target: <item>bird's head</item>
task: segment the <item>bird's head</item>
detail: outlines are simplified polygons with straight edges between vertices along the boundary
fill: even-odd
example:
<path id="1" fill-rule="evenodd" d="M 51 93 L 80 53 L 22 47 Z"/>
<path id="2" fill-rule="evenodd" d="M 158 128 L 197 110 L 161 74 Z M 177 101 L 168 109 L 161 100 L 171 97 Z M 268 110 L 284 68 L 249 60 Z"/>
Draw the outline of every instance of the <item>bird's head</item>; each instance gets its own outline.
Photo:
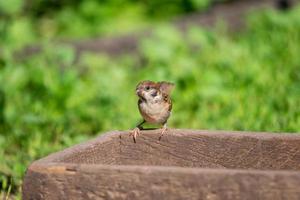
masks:
<path id="1" fill-rule="evenodd" d="M 136 93 L 139 98 L 143 101 L 152 102 L 156 102 L 162 100 L 163 100 L 164 97 L 170 95 L 171 90 L 173 89 L 174 85 L 173 83 L 165 82 L 166 81 L 159 82 L 147 81 L 143 81 L 139 83 L 136 88 Z"/>

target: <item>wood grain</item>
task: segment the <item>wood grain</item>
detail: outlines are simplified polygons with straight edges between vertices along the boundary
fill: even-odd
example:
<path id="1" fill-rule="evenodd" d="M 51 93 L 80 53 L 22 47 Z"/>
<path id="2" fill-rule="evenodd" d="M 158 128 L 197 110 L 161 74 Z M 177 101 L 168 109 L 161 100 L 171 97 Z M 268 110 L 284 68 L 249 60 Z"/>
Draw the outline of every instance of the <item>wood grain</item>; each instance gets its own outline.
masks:
<path id="1" fill-rule="evenodd" d="M 95 139 L 54 154 L 35 162 L 29 167 L 24 180 L 23 189 L 23 199 L 30 199 L 209 199 L 270 199 L 274 200 L 281 199 L 300 199 L 300 136 L 288 134 L 212 131 L 170 129 L 168 133 L 159 141 L 159 130 L 143 131 L 135 144 L 127 131 L 116 131 L 105 134 Z"/>

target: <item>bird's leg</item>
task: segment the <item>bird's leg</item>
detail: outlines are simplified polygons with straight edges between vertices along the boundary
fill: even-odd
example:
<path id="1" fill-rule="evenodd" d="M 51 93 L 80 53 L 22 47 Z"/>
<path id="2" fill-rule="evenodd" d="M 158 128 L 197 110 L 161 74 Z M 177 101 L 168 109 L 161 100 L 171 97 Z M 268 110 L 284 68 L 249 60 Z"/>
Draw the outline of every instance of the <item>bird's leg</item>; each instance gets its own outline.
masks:
<path id="1" fill-rule="evenodd" d="M 136 142 L 136 137 L 140 135 L 140 130 L 144 129 L 142 127 L 142 126 L 145 122 L 145 120 L 144 120 L 136 126 L 130 133 L 129 136 L 133 136 L 133 140 L 135 144 Z"/>
<path id="2" fill-rule="evenodd" d="M 164 123 L 162 127 L 162 129 L 161 133 L 159 137 L 159 139 L 160 141 L 162 137 L 167 131 L 167 123 Z"/>

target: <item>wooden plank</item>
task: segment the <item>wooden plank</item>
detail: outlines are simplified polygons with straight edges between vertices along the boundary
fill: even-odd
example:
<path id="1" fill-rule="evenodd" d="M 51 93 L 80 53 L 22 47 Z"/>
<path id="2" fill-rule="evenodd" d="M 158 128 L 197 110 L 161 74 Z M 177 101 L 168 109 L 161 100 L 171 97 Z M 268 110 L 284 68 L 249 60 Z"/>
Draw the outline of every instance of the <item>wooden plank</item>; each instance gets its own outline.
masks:
<path id="1" fill-rule="evenodd" d="M 221 168 L 256 169 L 289 169 L 300 170 L 300 136 L 288 136 L 263 134 L 241 133 L 196 131 L 178 130 L 173 130 L 160 141 L 158 140 L 159 132 L 153 132 L 149 133 L 145 132 L 138 140 L 137 144 L 133 144 L 131 139 L 126 136 L 122 136 L 121 145 L 120 159 L 119 163 L 129 165 L 133 164 L 136 165 L 156 165 L 169 166 L 192 167 Z"/>
<path id="2" fill-rule="evenodd" d="M 300 198 L 300 174 L 296 172 L 268 171 L 259 171 L 212 169 L 205 169 L 166 167 L 124 166 L 79 165 L 71 171 L 48 170 L 42 171 L 31 168 L 23 187 L 24 200 L 29 199 L 118 199 L 206 199 L 239 200 L 237 199 L 262 200 L 270 199 L 275 200 L 295 200 Z"/>
<path id="3" fill-rule="evenodd" d="M 35 162 L 29 167 L 24 180 L 23 189 L 23 199 L 30 199 L 226 199 L 270 199 L 274 200 L 281 199 L 300 199 L 300 135 L 286 134 L 216 131 L 205 131 L 172 129 L 159 141 L 159 130 L 143 131 L 135 144 L 127 131 L 117 131 L 106 134 L 95 139 L 54 154 Z"/>

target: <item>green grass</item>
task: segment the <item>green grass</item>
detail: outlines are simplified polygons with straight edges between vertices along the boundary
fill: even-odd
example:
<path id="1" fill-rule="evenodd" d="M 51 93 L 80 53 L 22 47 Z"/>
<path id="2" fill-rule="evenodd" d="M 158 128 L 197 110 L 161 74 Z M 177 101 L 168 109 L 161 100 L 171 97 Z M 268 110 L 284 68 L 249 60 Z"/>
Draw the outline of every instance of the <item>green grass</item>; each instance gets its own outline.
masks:
<path id="1" fill-rule="evenodd" d="M 201 11 L 207 9 L 213 2 L 213 0 L 172 0 L 172 4 L 167 0 L 96 0 L 61 0 L 57 1 L 49 0 L 12 0 L 6 1 L 0 1 L 0 43 L 5 45 L 8 48 L 21 48 L 32 43 L 40 43 L 41 41 L 78 39 L 103 36 L 109 36 L 123 34 L 140 30 L 153 24 L 168 20 L 175 16 L 195 11 Z M 227 0 L 218 0 L 222 2 Z"/>
<path id="2" fill-rule="evenodd" d="M 47 45 L 43 52 L 23 61 L 16 61 L 9 50 L 5 50 L 0 60 L 0 122 L 1 126 L 0 143 L 0 162 L 0 175 L 2 182 L 2 191 L 8 190 L 8 184 L 3 184 L 13 177 L 12 192 L 18 193 L 25 170 L 29 163 L 50 153 L 96 136 L 105 131 L 117 129 L 131 129 L 140 119 L 136 104 L 137 100 L 134 93 L 135 86 L 141 80 L 166 80 L 174 82 L 176 86 L 173 94 L 174 104 L 173 114 L 169 122 L 170 127 L 179 128 L 242 130 L 280 132 L 300 132 L 300 7 L 284 13 L 268 10 L 249 16 L 247 29 L 239 34 L 233 33 L 222 27 L 210 31 L 192 27 L 184 37 L 176 28 L 164 26 L 157 29 L 154 37 L 143 40 L 140 45 L 141 55 L 127 55 L 114 59 L 104 55 L 85 54 L 77 65 L 73 64 L 75 54 L 71 48 L 64 46 L 56 46 Z"/>

